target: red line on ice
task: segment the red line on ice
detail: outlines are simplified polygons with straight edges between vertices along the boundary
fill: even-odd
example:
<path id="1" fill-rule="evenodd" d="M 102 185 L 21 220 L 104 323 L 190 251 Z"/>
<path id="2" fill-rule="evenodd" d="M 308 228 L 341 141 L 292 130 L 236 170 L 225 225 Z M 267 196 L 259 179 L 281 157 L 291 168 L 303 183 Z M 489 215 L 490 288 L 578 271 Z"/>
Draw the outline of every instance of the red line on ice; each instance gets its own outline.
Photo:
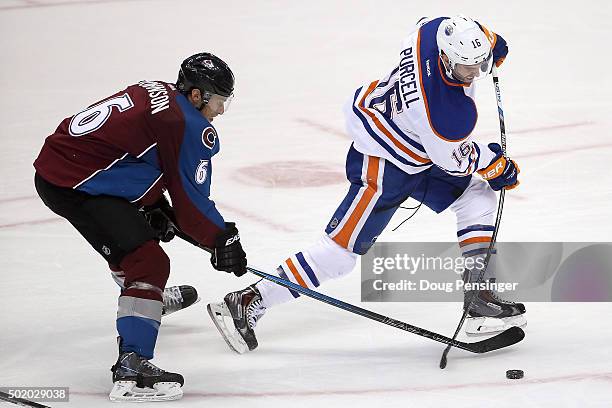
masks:
<path id="1" fill-rule="evenodd" d="M 594 124 L 594 122 L 588 121 L 583 121 L 581 122 L 569 123 L 565 124 L 553 125 L 514 130 L 508 132 L 509 135 L 524 134 L 539 132 L 546 132 L 570 128 L 586 126 Z M 295 120 L 300 123 L 304 124 L 318 130 L 339 136 L 345 139 L 350 138 L 347 134 L 335 128 L 308 118 L 296 118 Z"/>
<path id="2" fill-rule="evenodd" d="M 19 222 L 7 224 L 0 224 L 0 229 L 10 228 L 14 227 L 43 224 L 60 221 L 63 219 L 61 218 L 48 218 L 50 219 L 46 219 L 27 221 Z"/>
<path id="3" fill-rule="evenodd" d="M 17 5 L 0 7 L 0 11 L 6 11 L 24 9 L 45 8 L 49 7 L 64 6 L 77 6 L 98 4 L 113 3 L 118 3 L 130 1 L 130 2 L 137 1 L 147 1 L 145 0 L 102 0 L 80 1 L 63 1 L 51 3 L 45 3 L 26 0 L 26 3 L 22 5 Z"/>
<path id="4" fill-rule="evenodd" d="M 277 230 L 285 232 L 296 232 L 296 230 L 292 228 L 285 225 L 274 222 L 258 215 L 243 210 L 232 206 L 225 203 L 221 203 L 217 200 L 222 208 L 225 208 L 234 213 L 249 219 L 256 222 L 260 223 Z"/>
<path id="5" fill-rule="evenodd" d="M 607 148 L 612 147 L 612 144 L 608 143 L 609 144 L 601 144 L 581 146 L 569 147 L 563 149 L 559 149 L 541 152 L 537 152 L 520 155 L 512 155 L 513 158 L 527 158 L 545 156 L 559 154 L 603 148 Z M 581 122 L 530 128 L 515 130 L 508 132 L 509 135 L 552 131 L 562 129 L 592 125 L 594 122 L 585 121 Z M 296 121 L 325 132 L 346 138 L 347 135 L 333 128 L 321 123 L 316 122 L 312 120 L 303 118 L 297 118 Z"/>
<path id="6" fill-rule="evenodd" d="M 269 220 L 264 217 L 252 213 L 232 206 L 224 203 L 220 203 L 222 207 L 226 208 L 229 211 L 258 223 L 265 225 L 275 230 L 286 232 L 296 232 L 296 230 L 288 226 Z M 61 218 L 54 218 L 50 219 L 17 222 L 8 224 L 0 224 L 0 229 L 7 228 L 29 225 L 34 225 L 53 222 L 61 220 Z M 0 204 L 26 200 L 36 199 L 39 197 L 33 196 L 19 196 L 4 199 L 0 199 Z"/>
<path id="7" fill-rule="evenodd" d="M 346 395 L 361 395 L 395 393 L 434 392 L 461 389 L 491 387 L 504 387 L 539 384 L 544 384 L 570 382 L 589 380 L 596 380 L 612 382 L 612 372 L 604 373 L 580 374 L 561 376 L 529 379 L 497 381 L 498 382 L 473 383 L 415 386 L 411 387 L 391 388 L 344 390 L 296 390 L 244 393 L 238 392 L 220 393 L 192 391 L 186 391 L 184 398 L 188 399 L 195 398 L 255 398 L 278 397 L 312 397 Z M 109 394 L 97 392 L 84 392 L 71 390 L 69 394 L 79 396 L 87 396 L 105 397 Z"/>
<path id="8" fill-rule="evenodd" d="M 519 130 L 514 130 L 508 133 L 513 134 L 522 134 L 536 132 L 543 132 L 576 127 L 586 126 L 594 124 L 594 122 L 586 121 L 581 122 L 571 123 L 566 124 L 554 125 L 539 127 L 530 128 Z"/>
<path id="9" fill-rule="evenodd" d="M 296 118 L 295 120 L 300 123 L 304 124 L 312 128 L 338 136 L 344 139 L 349 139 L 349 136 L 344 132 L 335 128 L 313 120 L 306 118 Z"/>
<path id="10" fill-rule="evenodd" d="M 604 148 L 608 148 L 612 147 L 612 143 L 606 143 L 604 144 L 591 145 L 581 146 L 577 146 L 569 147 L 562 149 L 551 150 L 543 152 L 537 152 L 519 155 L 512 155 L 513 158 L 528 158 L 546 156 L 553 155 L 557 154 L 570 153 L 578 151 L 590 150 Z"/>
<path id="11" fill-rule="evenodd" d="M 548 132 L 557 130 L 577 127 L 588 126 L 594 124 L 594 122 L 586 121 L 570 123 L 565 124 L 553 125 L 537 127 L 528 128 L 515 130 L 516 129 L 507 130 L 507 135 L 511 136 L 513 135 L 534 133 L 537 132 Z M 487 132 L 485 135 L 491 135 L 492 133 Z M 483 136 L 482 134 L 478 136 Z"/>
<path id="12" fill-rule="evenodd" d="M 5 203 L 18 201 L 22 201 L 35 199 L 38 197 L 36 196 L 18 196 L 16 197 L 12 197 L 8 198 L 0 199 L 0 204 Z"/>

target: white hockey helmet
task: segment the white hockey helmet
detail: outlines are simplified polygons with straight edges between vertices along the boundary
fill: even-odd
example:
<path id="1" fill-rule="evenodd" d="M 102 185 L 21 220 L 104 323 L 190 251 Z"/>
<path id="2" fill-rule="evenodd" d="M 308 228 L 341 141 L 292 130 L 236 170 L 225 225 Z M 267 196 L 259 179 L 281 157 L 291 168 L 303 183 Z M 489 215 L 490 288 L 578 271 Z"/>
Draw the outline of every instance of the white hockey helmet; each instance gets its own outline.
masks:
<path id="1" fill-rule="evenodd" d="M 485 33 L 475 21 L 468 17 L 459 15 L 443 20 L 439 25 L 436 37 L 440 55 L 446 55 L 450 63 L 444 64 L 447 75 L 451 76 L 460 81 L 469 83 L 474 80 L 484 78 L 491 70 L 493 62 L 491 44 Z"/>

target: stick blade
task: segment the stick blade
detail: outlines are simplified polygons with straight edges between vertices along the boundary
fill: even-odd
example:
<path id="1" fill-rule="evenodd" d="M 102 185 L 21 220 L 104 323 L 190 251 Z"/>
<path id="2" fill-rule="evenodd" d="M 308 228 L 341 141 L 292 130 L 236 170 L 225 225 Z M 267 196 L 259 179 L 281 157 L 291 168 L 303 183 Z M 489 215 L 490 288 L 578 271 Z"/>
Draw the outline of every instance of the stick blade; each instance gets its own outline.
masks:
<path id="1" fill-rule="evenodd" d="M 444 352 L 441 358 L 439 365 L 440 369 L 445 369 L 447 365 L 447 354 L 448 353 Z"/>
<path id="2" fill-rule="evenodd" d="M 442 354 L 441 359 L 439 365 L 440 369 L 445 369 L 447 365 L 447 356 L 452 346 L 449 344 L 445 349 Z"/>
<path id="3" fill-rule="evenodd" d="M 477 353 L 484 353 L 507 347 L 517 343 L 523 340 L 525 336 L 525 332 L 519 327 L 514 326 L 491 338 L 474 343 L 470 343 L 470 348 Z"/>

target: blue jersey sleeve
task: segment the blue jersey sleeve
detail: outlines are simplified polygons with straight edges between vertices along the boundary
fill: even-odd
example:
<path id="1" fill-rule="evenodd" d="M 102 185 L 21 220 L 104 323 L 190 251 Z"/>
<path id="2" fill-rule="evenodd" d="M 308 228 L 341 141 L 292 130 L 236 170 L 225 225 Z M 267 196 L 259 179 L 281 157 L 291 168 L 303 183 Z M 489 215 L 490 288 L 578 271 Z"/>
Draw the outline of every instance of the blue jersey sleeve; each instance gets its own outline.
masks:
<path id="1" fill-rule="evenodd" d="M 216 208 L 215 203 L 209 198 L 211 185 L 212 173 L 212 156 L 219 151 L 219 143 L 217 139 L 216 132 L 212 125 L 209 125 L 195 135 L 185 135 L 180 151 L 179 158 L 179 168 L 180 178 L 183 189 L 192 203 L 202 215 L 211 221 L 220 228 L 224 229 L 224 219 Z M 198 133 L 202 136 L 196 137 Z M 209 143 L 211 147 L 205 144 Z"/>
<path id="2" fill-rule="evenodd" d="M 219 150 L 219 143 L 215 129 L 190 103 L 185 97 L 179 94 L 174 101 L 178 104 L 175 118 L 171 124 L 155 123 L 159 135 L 157 144 L 167 188 L 171 198 L 177 222 L 180 229 L 203 245 L 209 247 L 213 247 L 218 233 L 225 228 L 225 221 L 210 198 L 212 171 L 212 158 Z"/>

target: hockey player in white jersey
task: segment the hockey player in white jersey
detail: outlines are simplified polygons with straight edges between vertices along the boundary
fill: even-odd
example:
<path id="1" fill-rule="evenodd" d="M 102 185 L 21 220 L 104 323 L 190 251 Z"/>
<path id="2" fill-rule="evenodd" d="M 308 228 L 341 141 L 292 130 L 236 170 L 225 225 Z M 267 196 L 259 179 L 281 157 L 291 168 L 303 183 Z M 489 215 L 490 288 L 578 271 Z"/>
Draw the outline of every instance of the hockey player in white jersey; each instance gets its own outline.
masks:
<path id="1" fill-rule="evenodd" d="M 501 65 L 508 51 L 505 39 L 468 17 L 456 16 L 421 20 L 404 42 L 395 67 L 384 78 L 370 82 L 357 89 L 345 108 L 346 129 L 354 141 L 347 155 L 346 172 L 350 185 L 348 193 L 329 221 L 324 236 L 312 246 L 292 255 L 277 268 L 278 275 L 307 288 L 316 288 L 326 280 L 338 278 L 353 271 L 358 256 L 367 252 L 400 205 L 411 196 L 438 213 L 450 208 L 456 214 L 458 242 L 465 258 L 484 258 L 493 235 L 496 210 L 496 191 L 517 187 L 519 170 L 515 162 L 503 156 L 499 144 L 481 144 L 470 136 L 478 119 L 474 98 L 474 82 L 491 72 L 493 64 Z M 298 297 L 297 293 L 268 281 L 261 281 L 240 291 L 227 294 L 221 303 L 208 305 L 209 314 L 230 347 L 240 353 L 257 348 L 254 326 L 267 309 Z M 503 330 L 512 325 L 525 326 L 524 304 L 503 300 L 495 292 L 484 290 L 478 292 L 470 309 L 467 330 L 473 334 Z M 465 270 L 464 280 L 476 283 L 480 271 Z M 484 279 L 493 280 L 493 269 L 489 267 Z M 470 298 L 472 292 L 465 292 L 466 298 Z"/>

